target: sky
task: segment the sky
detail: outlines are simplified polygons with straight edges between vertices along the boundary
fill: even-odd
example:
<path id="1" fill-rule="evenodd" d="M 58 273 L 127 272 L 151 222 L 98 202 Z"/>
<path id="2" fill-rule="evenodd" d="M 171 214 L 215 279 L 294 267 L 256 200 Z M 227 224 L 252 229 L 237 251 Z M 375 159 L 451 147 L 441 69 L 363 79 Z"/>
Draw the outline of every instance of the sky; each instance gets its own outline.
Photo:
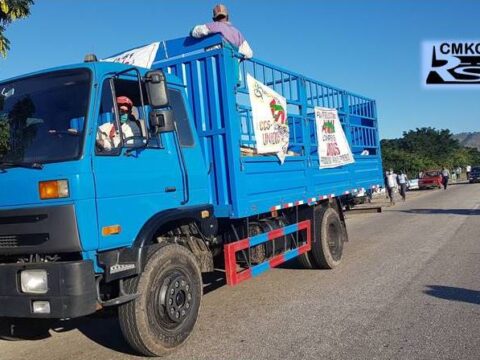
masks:
<path id="1" fill-rule="evenodd" d="M 297 0 L 223 0 L 229 9 L 231 22 L 242 31 L 252 48 L 256 57 L 335 86 L 372 98 L 376 100 L 381 138 L 399 138 L 404 131 L 426 126 L 449 129 L 454 133 L 480 131 L 480 87 L 467 89 L 431 89 L 422 85 L 422 42 L 442 40 L 480 40 L 478 21 L 480 2 L 461 0 L 444 1 L 344 0 L 331 1 Z M 93 52 L 100 58 L 148 43 L 186 36 L 192 26 L 211 21 L 211 10 L 216 2 L 201 0 L 81 0 L 37 0 L 28 18 L 11 24 L 5 34 L 11 42 L 11 49 L 6 59 L 0 59 L 0 80 L 34 71 L 61 65 L 81 62 L 85 54 Z"/>

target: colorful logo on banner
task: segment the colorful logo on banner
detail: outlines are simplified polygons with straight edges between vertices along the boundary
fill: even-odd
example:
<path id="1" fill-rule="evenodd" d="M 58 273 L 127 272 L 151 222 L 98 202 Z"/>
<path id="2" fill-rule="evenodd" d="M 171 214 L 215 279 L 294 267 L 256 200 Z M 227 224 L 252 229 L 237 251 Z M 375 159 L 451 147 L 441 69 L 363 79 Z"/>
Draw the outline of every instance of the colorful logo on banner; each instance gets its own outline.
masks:
<path id="1" fill-rule="evenodd" d="M 273 153 L 277 155 L 283 165 L 288 150 L 289 138 L 289 130 L 287 118 L 287 110 L 286 99 L 248 74 L 247 75 L 247 81 L 252 112 L 252 118 L 256 144 L 257 153 L 262 154 Z"/>
<path id="2" fill-rule="evenodd" d="M 127 51 L 112 57 L 101 60 L 103 61 L 116 62 L 139 67 L 150 68 L 156 56 L 159 46 L 159 42 L 156 42 L 149 45 Z"/>
<path id="3" fill-rule="evenodd" d="M 318 149 L 320 168 L 330 168 L 344 165 L 355 162 L 339 119 L 337 109 L 315 107 L 315 115 L 318 145 Z"/>

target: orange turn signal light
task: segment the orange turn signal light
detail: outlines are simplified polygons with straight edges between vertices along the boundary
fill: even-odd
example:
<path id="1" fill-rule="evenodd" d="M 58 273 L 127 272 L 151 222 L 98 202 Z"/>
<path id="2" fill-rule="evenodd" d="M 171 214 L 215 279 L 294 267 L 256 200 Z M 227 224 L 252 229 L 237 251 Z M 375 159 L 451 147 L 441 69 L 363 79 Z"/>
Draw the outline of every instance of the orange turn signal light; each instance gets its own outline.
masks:
<path id="1" fill-rule="evenodd" d="M 108 226 L 102 227 L 102 235 L 105 236 L 113 235 L 118 234 L 121 232 L 121 226 L 119 225 L 110 225 L 112 226 Z"/>
<path id="2" fill-rule="evenodd" d="M 50 181 L 43 181 L 39 182 L 39 189 L 40 199 L 44 200 L 46 199 L 50 199 L 65 198 L 69 196 L 69 189 L 67 180 L 54 180 Z"/>

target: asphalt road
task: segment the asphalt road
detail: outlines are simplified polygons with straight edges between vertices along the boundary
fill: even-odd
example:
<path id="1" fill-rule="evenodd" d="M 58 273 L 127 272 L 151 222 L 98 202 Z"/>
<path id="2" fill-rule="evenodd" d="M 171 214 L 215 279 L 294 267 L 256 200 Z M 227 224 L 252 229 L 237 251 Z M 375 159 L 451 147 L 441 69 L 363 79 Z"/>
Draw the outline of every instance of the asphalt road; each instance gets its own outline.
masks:
<path id="1" fill-rule="evenodd" d="M 480 184 L 458 184 L 450 187 L 447 191 L 439 190 L 409 193 L 407 201 L 385 209 L 383 213 L 351 215 L 347 221 L 350 238 L 342 265 L 333 271 L 304 270 L 294 263 L 233 287 L 219 286 L 223 281 L 207 286 L 200 317 L 194 332 L 187 344 L 167 359 L 443 359 L 480 359 Z M 123 359 L 136 358 L 123 341 L 116 321 L 112 318 L 98 316 L 64 323 L 64 327 L 50 330 L 49 337 L 34 341 L 0 342 L 0 359 Z"/>

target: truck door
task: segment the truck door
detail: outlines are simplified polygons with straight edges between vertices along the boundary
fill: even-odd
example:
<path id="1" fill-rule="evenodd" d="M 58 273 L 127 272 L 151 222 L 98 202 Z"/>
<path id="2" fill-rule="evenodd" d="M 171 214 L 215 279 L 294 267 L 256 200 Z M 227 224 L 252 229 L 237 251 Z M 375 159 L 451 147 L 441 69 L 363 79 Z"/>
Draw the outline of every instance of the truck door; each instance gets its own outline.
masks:
<path id="1" fill-rule="evenodd" d="M 146 97 L 140 86 L 141 82 L 135 71 L 121 76 L 105 79 L 102 85 L 97 124 L 96 148 L 93 157 L 93 168 L 95 180 L 99 239 L 100 249 L 106 249 L 131 245 L 139 231 L 149 218 L 160 211 L 179 207 L 183 201 L 184 195 L 182 176 L 174 133 L 152 134 L 148 128 L 148 104 L 142 107 L 142 103 L 146 103 Z M 141 136 L 134 131 L 127 133 L 119 115 L 125 111 L 124 103 L 121 110 L 116 100 L 120 96 L 129 98 L 133 105 L 131 113 L 135 118 L 135 122 L 140 128 Z M 105 146 L 105 139 L 109 146 Z"/>

